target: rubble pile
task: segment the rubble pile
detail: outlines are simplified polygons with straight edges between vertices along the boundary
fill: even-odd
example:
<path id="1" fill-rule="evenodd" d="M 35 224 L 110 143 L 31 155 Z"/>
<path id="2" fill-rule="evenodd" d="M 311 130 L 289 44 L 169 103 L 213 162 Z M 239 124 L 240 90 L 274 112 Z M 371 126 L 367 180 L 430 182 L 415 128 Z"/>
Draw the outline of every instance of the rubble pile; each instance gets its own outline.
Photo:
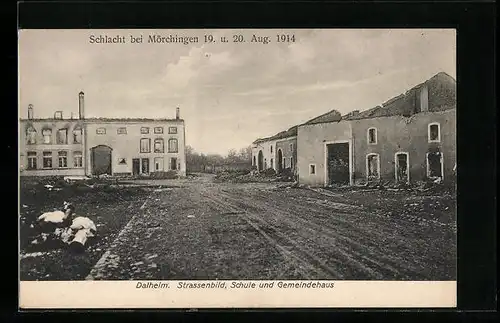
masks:
<path id="1" fill-rule="evenodd" d="M 62 210 L 56 210 L 42 213 L 29 227 L 33 230 L 32 234 L 33 240 L 31 240 L 30 245 L 34 245 L 43 246 L 48 249 L 52 249 L 68 245 L 72 250 L 79 251 L 85 250 L 85 246 L 88 238 L 95 237 L 97 230 L 95 223 L 90 218 L 81 216 L 75 216 L 74 208 L 72 204 L 65 201 Z"/>
<path id="2" fill-rule="evenodd" d="M 453 184 L 449 185 L 444 185 L 442 181 L 438 180 L 417 181 L 412 183 L 401 182 L 397 182 L 386 180 L 381 180 L 379 181 L 360 181 L 355 184 L 354 187 L 360 189 L 374 189 L 392 191 L 402 191 L 425 192 L 433 193 L 447 191 L 453 189 Z M 335 185 L 330 185 L 327 187 L 331 188 L 336 187 Z"/>
<path id="3" fill-rule="evenodd" d="M 215 178 L 216 183 L 217 182 L 248 183 L 261 182 L 293 182 L 294 178 L 293 174 L 289 171 L 285 170 L 277 174 L 274 169 L 267 169 L 260 172 L 256 170 L 246 171 L 222 171 L 218 173 Z"/>

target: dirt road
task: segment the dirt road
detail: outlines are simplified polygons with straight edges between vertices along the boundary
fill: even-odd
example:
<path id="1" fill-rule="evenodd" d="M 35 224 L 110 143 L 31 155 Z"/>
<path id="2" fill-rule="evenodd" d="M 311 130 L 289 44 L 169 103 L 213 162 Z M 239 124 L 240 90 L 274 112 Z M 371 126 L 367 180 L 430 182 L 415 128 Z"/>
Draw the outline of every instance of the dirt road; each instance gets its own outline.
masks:
<path id="1" fill-rule="evenodd" d="M 133 217 L 90 272 L 86 279 L 106 280 L 121 279 L 305 279 L 394 280 L 444 280 L 455 279 L 456 247 L 454 226 L 437 221 L 414 222 L 400 217 L 389 217 L 362 206 L 346 203 L 346 198 L 332 194 L 326 195 L 307 189 L 278 189 L 276 184 L 235 184 L 213 183 L 209 177 L 199 177 L 194 180 L 181 181 L 174 186 L 153 190 L 145 200 L 139 213 Z"/>

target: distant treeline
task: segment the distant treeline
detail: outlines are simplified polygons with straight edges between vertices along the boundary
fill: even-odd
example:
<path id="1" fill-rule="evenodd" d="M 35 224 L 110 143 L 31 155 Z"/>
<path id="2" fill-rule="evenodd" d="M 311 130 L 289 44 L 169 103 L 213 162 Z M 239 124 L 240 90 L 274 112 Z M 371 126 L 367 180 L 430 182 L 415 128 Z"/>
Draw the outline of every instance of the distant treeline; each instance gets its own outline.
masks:
<path id="1" fill-rule="evenodd" d="M 226 157 L 218 154 L 205 154 L 196 152 L 192 147 L 186 145 L 186 160 L 187 172 L 200 172 L 215 173 L 221 171 L 251 170 L 251 146 L 244 148 L 242 148 L 238 151 L 234 149 L 230 149 Z"/>

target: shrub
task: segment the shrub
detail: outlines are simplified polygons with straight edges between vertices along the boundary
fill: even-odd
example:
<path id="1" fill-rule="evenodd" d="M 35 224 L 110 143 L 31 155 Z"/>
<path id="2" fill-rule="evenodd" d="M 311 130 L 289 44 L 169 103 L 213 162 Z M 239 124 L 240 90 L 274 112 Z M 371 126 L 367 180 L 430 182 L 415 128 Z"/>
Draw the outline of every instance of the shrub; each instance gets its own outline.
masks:
<path id="1" fill-rule="evenodd" d="M 260 173 L 266 176 L 274 176 L 276 175 L 276 171 L 273 168 L 269 168 L 264 170 Z"/>
<path id="2" fill-rule="evenodd" d="M 159 179 L 174 179 L 178 178 L 178 175 L 176 171 L 168 170 L 170 171 L 155 172 L 151 173 L 150 177 L 152 178 Z"/>

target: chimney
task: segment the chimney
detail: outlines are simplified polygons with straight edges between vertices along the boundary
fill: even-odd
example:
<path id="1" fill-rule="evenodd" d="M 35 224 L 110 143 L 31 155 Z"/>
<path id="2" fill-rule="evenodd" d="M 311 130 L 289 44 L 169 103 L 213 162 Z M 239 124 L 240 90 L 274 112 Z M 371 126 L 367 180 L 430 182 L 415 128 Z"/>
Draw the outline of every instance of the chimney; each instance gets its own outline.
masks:
<path id="1" fill-rule="evenodd" d="M 33 111 L 33 106 L 34 105 L 30 104 L 28 106 L 28 119 L 32 120 L 33 118 L 34 120 Z"/>
<path id="2" fill-rule="evenodd" d="M 180 109 L 178 106 L 176 109 L 176 118 L 177 120 L 180 119 Z"/>
<path id="3" fill-rule="evenodd" d="M 355 110 L 351 112 L 351 116 L 358 116 L 359 114 L 359 110 Z"/>
<path id="4" fill-rule="evenodd" d="M 84 93 L 82 90 L 79 94 L 79 119 L 84 119 Z"/>

